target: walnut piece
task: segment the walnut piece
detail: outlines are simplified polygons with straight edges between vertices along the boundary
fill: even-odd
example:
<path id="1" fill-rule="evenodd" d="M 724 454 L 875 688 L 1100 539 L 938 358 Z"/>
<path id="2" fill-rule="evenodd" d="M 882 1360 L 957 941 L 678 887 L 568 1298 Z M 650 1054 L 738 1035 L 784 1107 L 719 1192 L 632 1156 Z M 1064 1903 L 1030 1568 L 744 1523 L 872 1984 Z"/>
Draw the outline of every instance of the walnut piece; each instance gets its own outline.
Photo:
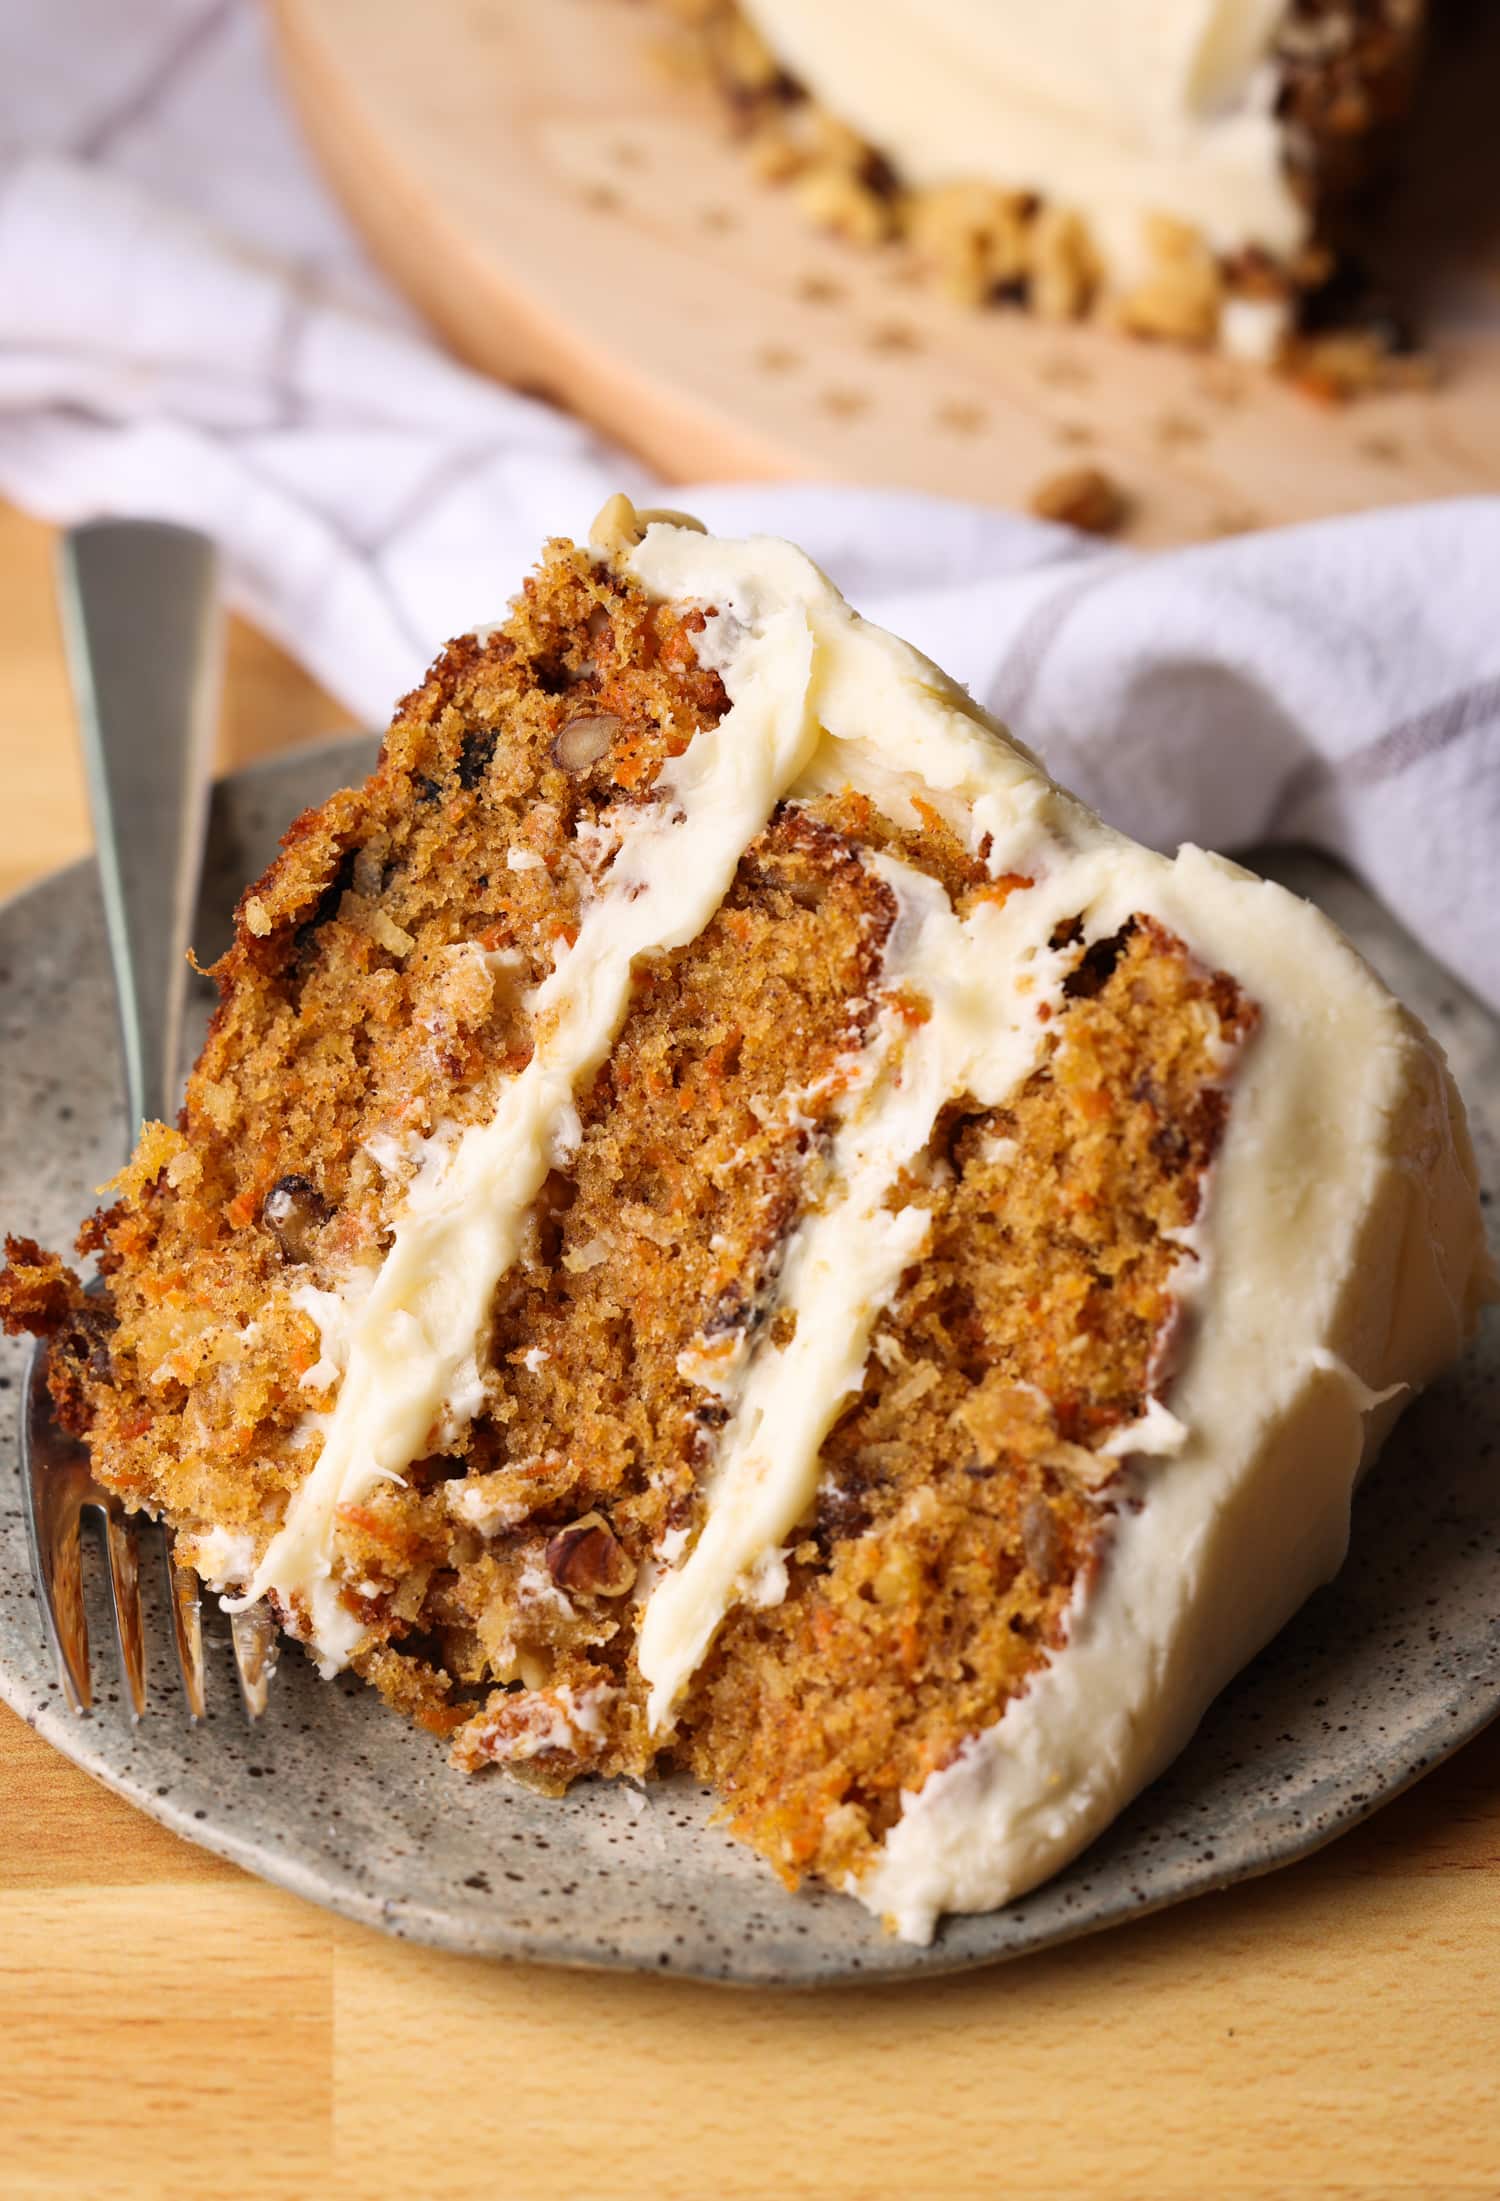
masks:
<path id="1" fill-rule="evenodd" d="M 569 1594 L 615 1598 L 624 1596 L 634 1584 L 638 1568 L 603 1516 L 595 1510 L 561 1530 L 548 1541 L 545 1550 L 546 1565 L 554 1583 Z"/>
<path id="2" fill-rule="evenodd" d="M 276 1237 L 283 1259 L 297 1265 L 309 1261 L 313 1254 L 313 1235 L 329 1217 L 328 1205 L 311 1180 L 299 1174 L 288 1174 L 279 1179 L 266 1195 L 262 1205 L 262 1220 Z"/>
<path id="3" fill-rule="evenodd" d="M 1101 468 L 1078 466 L 1048 477 L 1031 492 L 1027 508 L 1036 516 L 1100 536 L 1117 532 L 1129 513 L 1129 501 L 1123 489 Z"/>
<path id="4" fill-rule="evenodd" d="M 671 508 L 636 508 L 624 492 L 617 492 L 608 499 L 592 523 L 589 536 L 590 547 L 604 559 L 617 559 L 640 544 L 649 526 L 658 523 L 671 525 L 699 533 L 707 533 L 704 524 L 693 516 Z"/>
<path id="5" fill-rule="evenodd" d="M 552 756 L 561 769 L 573 776 L 584 775 L 607 754 L 622 729 L 622 720 L 613 713 L 600 712 L 582 714 L 571 719 L 562 727 L 552 743 Z"/>
<path id="6" fill-rule="evenodd" d="M 1034 1496 L 1027 1502 L 1022 1515 L 1022 1541 L 1027 1563 L 1042 1589 L 1049 1588 L 1062 1574 L 1060 1542 L 1050 1508 L 1042 1497 Z"/>

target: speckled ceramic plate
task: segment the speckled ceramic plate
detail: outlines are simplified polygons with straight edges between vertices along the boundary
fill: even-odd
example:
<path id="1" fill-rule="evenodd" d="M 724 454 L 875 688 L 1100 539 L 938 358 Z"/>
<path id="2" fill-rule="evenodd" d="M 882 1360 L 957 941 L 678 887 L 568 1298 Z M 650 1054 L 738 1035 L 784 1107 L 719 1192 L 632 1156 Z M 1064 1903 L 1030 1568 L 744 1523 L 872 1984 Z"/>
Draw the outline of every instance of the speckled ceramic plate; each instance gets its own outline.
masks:
<path id="1" fill-rule="evenodd" d="M 707 1826 L 707 1794 L 685 1779 L 636 1790 L 586 1782 L 561 1802 L 538 1798 L 497 1778 L 467 1782 L 447 1770 L 441 1747 L 393 1718 L 356 1682 L 322 1683 L 296 1650 L 284 1656 L 267 1719 L 250 1731 L 238 1711 L 224 1622 L 209 1620 L 211 1713 L 196 1734 L 180 1709 L 164 1612 L 148 1613 L 153 1711 L 134 1731 L 117 1696 L 101 1602 L 91 1607 L 100 1711 L 84 1722 L 67 1713 L 43 1649 L 20 1519 L 15 1428 L 23 1347 L 0 1340 L 0 1695 L 70 1758 L 174 1830 L 295 1891 L 393 1933 L 476 1953 L 672 1972 L 726 1981 L 798 1984 L 955 1970 L 1027 1952 L 1296 1860 L 1375 1809 L 1500 1712 L 1500 1325 L 1490 1324 L 1462 1367 L 1410 1411 L 1356 1505 L 1351 1553 L 1342 1573 L 1217 1703 L 1181 1760 L 1066 1873 L 1001 1913 L 950 1921 L 927 1950 L 896 1943 L 853 1901 L 821 1893 L 787 1895 L 758 1860 Z M 83 864 L 50 878 L 0 910 L 0 1221 L 62 1245 L 120 1159 L 124 1133 L 112 996 L 93 870 Z M 1485 1183 L 1500 1184 L 1500 1027 L 1410 942 L 1352 881 L 1316 859 L 1297 855 L 1267 868 L 1324 903 L 1445 1041 L 1473 1112 Z M 217 791 L 197 940 L 204 961 L 224 944 L 232 902 L 294 812 L 368 767 L 367 747 L 343 742 L 241 773 Z"/>

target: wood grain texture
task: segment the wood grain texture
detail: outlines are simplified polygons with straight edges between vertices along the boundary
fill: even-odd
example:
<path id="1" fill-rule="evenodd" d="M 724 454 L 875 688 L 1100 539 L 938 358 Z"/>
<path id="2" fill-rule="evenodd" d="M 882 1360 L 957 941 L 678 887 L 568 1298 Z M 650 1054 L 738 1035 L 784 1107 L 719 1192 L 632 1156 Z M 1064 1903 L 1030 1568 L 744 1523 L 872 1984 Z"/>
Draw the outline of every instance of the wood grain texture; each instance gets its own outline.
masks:
<path id="1" fill-rule="evenodd" d="M 814 2201 L 972 2201 L 1004 2191 L 1162 2200 L 1495 2195 L 1500 2104 L 1500 1727 L 1360 1829 L 1298 1868 L 1072 1947 L 950 1983 L 799 1997 L 472 1963 L 384 1940 L 259 1884 L 134 1814 L 0 1709 L 0 2193 L 6 2198 L 193 2196 L 222 2185 L 287 2201 L 371 2201 L 382 2195 L 518 2201 Z M 49 532 L 0 509 L 0 787 L 28 795 L 0 805 L 0 874 L 15 880 L 68 854 L 84 833 L 49 595 Z M 225 755 L 325 732 L 336 716 L 312 684 L 267 645 L 242 632 L 231 643 Z"/>
<path id="2" fill-rule="evenodd" d="M 1445 374 L 1437 394 L 1398 393 L 1331 410 L 1254 371 L 1088 329 L 1047 327 L 1023 315 L 964 313 L 937 296 L 892 252 L 865 255 L 812 232 L 787 196 L 753 184 L 706 87 L 675 78 L 652 57 L 661 35 L 654 9 L 617 0 L 270 0 L 287 79 L 326 173 L 380 260 L 466 358 L 510 380 L 552 392 L 676 479 L 798 476 L 890 484 L 1019 506 L 1042 479 L 1085 458 L 1105 466 L 1135 498 L 1134 540 L 1159 544 L 1500 484 L 1500 252 L 1487 228 L 1472 236 L 1457 220 L 1477 204 L 1500 219 L 1500 194 L 1469 164 L 1458 211 L 1435 189 L 1423 198 L 1454 252 L 1430 309 Z M 1465 142 L 1496 144 L 1487 108 Z"/>

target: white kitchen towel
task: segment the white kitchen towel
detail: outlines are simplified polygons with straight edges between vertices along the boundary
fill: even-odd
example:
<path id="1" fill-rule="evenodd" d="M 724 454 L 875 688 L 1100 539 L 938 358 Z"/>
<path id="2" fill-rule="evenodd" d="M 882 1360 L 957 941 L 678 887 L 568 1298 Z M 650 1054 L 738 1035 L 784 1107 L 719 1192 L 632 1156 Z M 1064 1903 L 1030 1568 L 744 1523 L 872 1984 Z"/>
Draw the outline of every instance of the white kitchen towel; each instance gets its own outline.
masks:
<path id="1" fill-rule="evenodd" d="M 59 521 L 108 512 L 165 515 L 203 528 L 221 542 L 232 598 L 370 722 L 379 722 L 447 635 L 496 615 L 546 534 L 581 531 L 610 489 L 652 490 L 642 471 L 568 418 L 468 373 L 445 356 L 376 276 L 309 167 L 277 94 L 253 0 L 53 0 L 46 9 L 0 9 L 0 492 Z M 716 486 L 671 491 L 719 531 L 770 530 L 802 541 L 862 609 L 927 648 L 1111 819 L 1157 846 L 1308 840 L 1348 860 L 1443 961 L 1500 1006 L 1500 500 L 1479 499 L 1373 514 L 1145 558 L 1010 515 L 908 495 L 822 488 Z"/>

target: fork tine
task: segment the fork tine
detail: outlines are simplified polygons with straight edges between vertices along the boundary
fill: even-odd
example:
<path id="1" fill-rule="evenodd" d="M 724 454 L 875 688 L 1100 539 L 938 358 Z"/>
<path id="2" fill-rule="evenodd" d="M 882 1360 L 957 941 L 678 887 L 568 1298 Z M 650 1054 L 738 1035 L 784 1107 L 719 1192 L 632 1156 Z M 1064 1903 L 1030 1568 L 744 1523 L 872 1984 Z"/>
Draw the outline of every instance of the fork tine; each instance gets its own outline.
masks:
<path id="1" fill-rule="evenodd" d="M 121 1666 L 130 1697 L 133 1722 L 140 1720 L 147 1708 L 144 1635 L 140 1595 L 138 1531 L 117 1499 L 111 1496 L 104 1507 L 104 1540 L 112 1611 Z"/>
<path id="2" fill-rule="evenodd" d="M 40 1528 L 38 1577 L 43 1613 L 65 1691 L 73 1711 L 82 1715 L 92 1709 L 89 1638 L 83 1595 L 80 1534 L 81 1510 L 79 1489 L 54 1488 L 49 1490 Z"/>
<path id="3" fill-rule="evenodd" d="M 190 1715 L 195 1724 L 205 1716 L 205 1670 L 202 1641 L 200 1583 L 196 1572 L 178 1562 L 172 1531 L 164 1531 L 164 1554 L 177 1660 Z"/>
<path id="4" fill-rule="evenodd" d="M 261 1600 L 247 1610 L 231 1615 L 231 1633 L 244 1710 L 251 1723 L 258 1720 L 266 1711 L 269 1687 L 277 1662 L 277 1630 L 268 1606 Z"/>
<path id="5" fill-rule="evenodd" d="M 34 1394 L 46 1381 L 45 1347 L 34 1348 L 26 1367 L 22 1408 L 23 1508 L 36 1590 L 46 1633 L 66 1699 L 75 1714 L 86 1714 L 92 1707 L 88 1631 L 83 1599 L 79 1534 L 82 1503 L 90 1482 L 83 1451 L 45 1418 L 50 1442 L 39 1447 L 33 1440 L 39 1418 L 34 1410 Z"/>

